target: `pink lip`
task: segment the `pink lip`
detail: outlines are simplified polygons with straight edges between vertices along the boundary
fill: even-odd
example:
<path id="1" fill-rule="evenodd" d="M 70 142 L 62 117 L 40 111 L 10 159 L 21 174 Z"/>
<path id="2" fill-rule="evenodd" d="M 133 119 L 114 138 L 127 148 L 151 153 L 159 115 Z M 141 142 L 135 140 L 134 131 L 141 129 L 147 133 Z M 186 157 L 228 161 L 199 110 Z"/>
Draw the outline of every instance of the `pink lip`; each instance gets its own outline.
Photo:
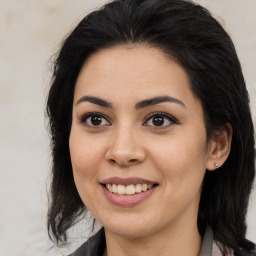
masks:
<path id="1" fill-rule="evenodd" d="M 152 194 L 155 190 L 158 187 L 154 187 L 147 191 L 132 195 L 120 195 L 112 193 L 104 186 L 102 184 L 101 186 L 103 190 L 104 194 L 109 201 L 114 204 L 118 206 L 127 207 L 134 206 L 142 202 L 152 195 Z M 119 182 L 118 184 L 120 184 Z M 148 182 L 147 184 L 149 184 Z"/>
<path id="2" fill-rule="evenodd" d="M 137 177 L 122 178 L 120 177 L 110 177 L 112 178 L 108 178 L 100 182 L 102 184 L 118 184 L 128 186 L 126 185 L 137 184 L 158 184 L 155 182 L 147 180 Z"/>

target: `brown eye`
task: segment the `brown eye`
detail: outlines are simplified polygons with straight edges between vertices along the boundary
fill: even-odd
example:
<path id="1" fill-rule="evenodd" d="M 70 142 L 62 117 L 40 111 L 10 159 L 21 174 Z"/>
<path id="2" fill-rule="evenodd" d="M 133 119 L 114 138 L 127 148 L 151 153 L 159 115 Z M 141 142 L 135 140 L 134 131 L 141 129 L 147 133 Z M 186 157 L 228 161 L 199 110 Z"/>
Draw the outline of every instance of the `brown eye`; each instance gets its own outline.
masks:
<path id="1" fill-rule="evenodd" d="M 90 127 L 95 128 L 104 126 L 109 125 L 110 125 L 110 123 L 103 115 L 95 113 L 89 113 L 91 114 L 86 114 L 86 115 L 82 117 L 81 122 L 82 123 L 87 126 Z"/>
<path id="2" fill-rule="evenodd" d="M 97 126 L 101 124 L 102 122 L 102 117 L 100 116 L 98 116 L 94 115 L 96 116 L 92 116 L 90 121 L 92 125 Z"/>
<path id="3" fill-rule="evenodd" d="M 156 112 L 158 113 L 153 113 L 148 116 L 146 120 L 143 124 L 143 126 L 147 126 L 155 128 L 166 128 L 173 124 L 178 124 L 178 121 L 173 117 L 168 114 L 160 112 Z"/>
<path id="4" fill-rule="evenodd" d="M 164 118 L 160 116 L 156 116 L 152 118 L 152 122 L 154 126 L 162 126 L 163 125 L 165 120 L 164 119 Z"/>

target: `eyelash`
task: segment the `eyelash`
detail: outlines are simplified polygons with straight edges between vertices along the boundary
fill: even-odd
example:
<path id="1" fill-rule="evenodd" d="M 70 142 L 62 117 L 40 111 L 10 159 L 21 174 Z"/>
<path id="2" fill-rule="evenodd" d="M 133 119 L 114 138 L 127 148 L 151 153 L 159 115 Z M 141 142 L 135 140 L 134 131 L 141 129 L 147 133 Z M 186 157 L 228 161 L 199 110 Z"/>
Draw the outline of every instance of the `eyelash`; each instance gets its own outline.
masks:
<path id="1" fill-rule="evenodd" d="M 162 112 L 155 112 L 148 115 L 143 122 L 142 126 L 148 126 L 152 128 L 152 127 L 158 129 L 163 129 L 168 127 L 174 124 L 179 124 L 178 120 L 176 119 L 172 116 L 166 113 Z M 107 126 L 111 125 L 111 123 L 107 117 L 101 113 L 97 112 L 93 112 L 85 114 L 81 117 L 80 122 L 86 126 L 92 129 L 98 129 L 103 127 L 101 126 Z M 166 118 L 170 123 L 168 124 L 163 126 L 149 125 L 146 123 L 148 122 L 155 117 L 158 117 L 163 118 L 164 122 L 165 122 Z M 107 124 L 102 124 L 96 125 L 88 124 L 88 119 L 93 117 L 99 117 L 107 122 Z"/>
<path id="2" fill-rule="evenodd" d="M 163 129 L 168 127 L 174 124 L 179 124 L 178 120 L 172 116 L 166 113 L 162 112 L 156 112 L 149 114 L 145 119 L 144 123 L 143 121 L 143 126 L 147 126 L 152 127 L 159 129 Z M 159 126 L 147 125 L 146 123 L 150 121 L 152 119 L 156 117 L 160 117 L 164 119 L 167 119 L 170 123 L 166 125 L 162 126 L 157 127 Z"/>
<path id="3" fill-rule="evenodd" d="M 97 112 L 90 112 L 92 113 L 88 113 L 82 116 L 80 122 L 86 126 L 93 129 L 98 129 L 102 127 L 102 126 L 106 126 L 111 125 L 111 124 L 107 117 L 101 113 Z M 91 124 L 88 124 L 87 122 L 89 118 L 93 118 L 91 117 L 99 117 L 106 120 L 108 124 L 101 125 L 97 125 L 95 126 Z"/>

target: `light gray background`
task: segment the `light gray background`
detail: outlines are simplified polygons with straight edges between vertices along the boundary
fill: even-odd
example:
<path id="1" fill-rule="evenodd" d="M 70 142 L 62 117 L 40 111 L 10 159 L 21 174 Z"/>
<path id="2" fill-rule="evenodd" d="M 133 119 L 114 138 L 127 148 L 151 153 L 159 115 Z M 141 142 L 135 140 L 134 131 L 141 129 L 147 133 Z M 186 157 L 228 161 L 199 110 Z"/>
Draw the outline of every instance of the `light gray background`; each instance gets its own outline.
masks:
<path id="1" fill-rule="evenodd" d="M 49 58 L 58 48 L 62 38 L 71 30 L 84 15 L 105 2 L 104 0 L 43 0 L 0 0 L 0 255 L 21 256 L 61 255 L 74 249 L 84 238 L 75 239 L 68 249 L 56 249 L 48 239 L 46 229 L 46 209 L 47 205 L 46 186 L 50 168 L 50 154 L 48 148 L 49 143 L 44 114 L 45 100 L 47 93 L 50 75 L 49 68 Z M 216 16 L 232 37 L 241 61 L 248 88 L 251 96 L 251 105 L 255 124 L 256 116 L 256 5 L 256 0 L 198 0 L 198 2 L 210 9 Z M 256 214 L 255 191 L 252 196 L 248 216 L 248 237 L 256 243 Z M 87 228 L 84 221 L 78 228 L 81 234 Z M 74 237 L 80 237 L 78 232 Z"/>

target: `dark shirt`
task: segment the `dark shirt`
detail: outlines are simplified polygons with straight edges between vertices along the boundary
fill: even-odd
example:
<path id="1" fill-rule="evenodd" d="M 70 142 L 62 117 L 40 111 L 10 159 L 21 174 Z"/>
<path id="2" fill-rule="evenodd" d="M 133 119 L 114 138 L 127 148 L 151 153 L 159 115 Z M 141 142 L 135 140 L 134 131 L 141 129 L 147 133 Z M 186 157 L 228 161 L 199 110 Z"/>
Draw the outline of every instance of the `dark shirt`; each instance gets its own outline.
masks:
<path id="1" fill-rule="evenodd" d="M 106 247 L 105 236 L 104 228 L 100 229 L 95 235 L 90 238 L 83 244 L 73 253 L 68 256 L 102 256 Z M 213 234 L 211 229 L 209 228 L 208 228 L 205 233 L 204 237 L 203 238 L 202 244 L 199 256 L 215 256 L 220 255 L 219 253 L 214 250 L 213 245 L 215 245 L 213 238 Z M 244 246 L 242 247 L 238 250 L 231 254 L 231 255 L 238 256 L 256 256 L 256 245 L 246 239 Z"/>

